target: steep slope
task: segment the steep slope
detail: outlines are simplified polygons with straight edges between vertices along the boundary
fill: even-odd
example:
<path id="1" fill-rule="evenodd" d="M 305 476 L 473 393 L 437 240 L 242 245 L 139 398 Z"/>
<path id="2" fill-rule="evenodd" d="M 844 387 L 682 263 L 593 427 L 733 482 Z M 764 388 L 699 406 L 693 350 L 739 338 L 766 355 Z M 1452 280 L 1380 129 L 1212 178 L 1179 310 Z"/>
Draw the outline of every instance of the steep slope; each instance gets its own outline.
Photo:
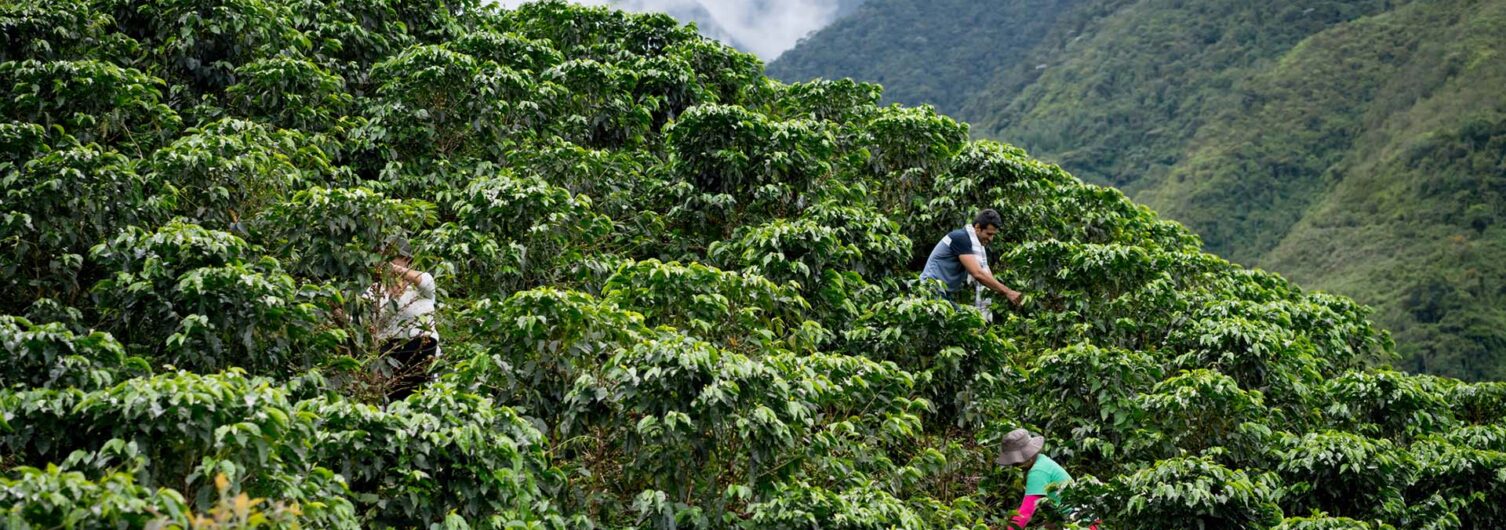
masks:
<path id="1" fill-rule="evenodd" d="M 1231 93 L 1238 99 L 1221 108 L 1193 138 L 1187 156 L 1160 179 L 1139 183 L 1135 196 L 1196 228 L 1210 241 L 1224 241 L 1225 254 L 1293 275 L 1315 287 L 1351 294 L 1380 308 L 1382 321 L 1394 331 L 1412 368 L 1471 378 L 1506 379 L 1506 322 L 1502 304 L 1502 241 L 1497 230 L 1506 201 L 1497 125 L 1506 109 L 1506 96 L 1498 88 L 1506 77 L 1506 62 L 1490 59 L 1506 47 L 1506 2 L 1420 2 L 1332 28 L 1313 36 Z"/>
<path id="2" fill-rule="evenodd" d="M 1028 0 L 1016 2 L 953 0 L 918 2 L 907 0 L 870 0 L 849 16 L 814 34 L 768 66 L 769 76 L 786 80 L 847 77 L 885 85 L 885 101 L 915 105 L 932 104 L 944 113 L 958 115 L 970 95 L 980 92 L 998 71 L 1016 65 L 1052 31 L 1058 29 L 1074 6 L 1092 3 L 1079 0 Z"/>
<path id="3" fill-rule="evenodd" d="M 994 465 L 1003 434 L 1025 427 L 1046 437 L 1045 452 L 1077 476 L 1036 517 L 1066 530 L 1083 530 L 1059 508 L 1126 530 L 1193 527 L 1244 530 L 1506 527 L 1506 386 L 1375 368 L 1393 349 L 1364 306 L 1202 252 L 1198 237 L 1113 189 L 1085 183 L 1007 143 L 968 139 L 968 126 L 924 108 L 882 105 L 879 87 L 842 80 L 787 84 L 767 79 L 757 58 L 707 39 L 670 18 L 546 1 L 507 11 L 483 2 L 389 0 L 28 0 L 0 5 L 0 516 L 7 528 L 257 529 L 978 529 L 1006 527 L 1025 489 L 1020 470 Z M 985 207 L 1006 219 L 990 253 L 1001 280 L 1027 294 L 1018 306 L 993 305 L 994 318 L 916 285 L 915 258 Z M 1498 141 L 1499 122 L 1484 122 L 1418 145 L 1421 154 Z M 1495 185 L 1466 179 L 1444 196 Z"/>
<path id="4" fill-rule="evenodd" d="M 1471 106 L 1437 106 L 1433 129 L 1414 128 L 1406 132 L 1425 136 L 1491 120 L 1501 97 L 1491 94 L 1501 61 L 1489 59 L 1506 48 L 1506 34 L 1493 21 L 1500 1 L 1271 3 L 1147 0 L 1132 2 L 1076 2 L 1064 14 L 1044 13 L 1055 24 L 1026 48 L 994 53 L 1008 61 L 973 70 L 971 80 L 948 83 L 957 92 L 938 101 L 965 100 L 958 115 L 975 123 L 974 135 L 1011 140 L 1093 182 L 1111 184 L 1195 229 L 1213 252 L 1234 260 L 1296 274 L 1311 285 L 1348 294 L 1381 308 L 1381 320 L 1397 331 L 1410 366 L 1470 378 L 1506 378 L 1501 336 L 1478 330 L 1506 327 L 1491 296 L 1454 296 L 1447 305 L 1475 325 L 1438 325 L 1417 320 L 1427 291 L 1497 292 L 1490 279 L 1481 286 L 1462 279 L 1482 268 L 1418 251 L 1420 236 L 1391 221 L 1367 220 L 1368 230 L 1331 232 L 1326 235 L 1359 238 L 1328 243 L 1380 250 L 1379 243 L 1397 244 L 1383 269 L 1360 252 L 1321 253 L 1299 226 L 1327 222 L 1307 216 L 1362 206 L 1333 201 L 1358 198 L 1335 187 L 1364 170 L 1365 190 L 1395 188 L 1418 177 L 1399 170 L 1356 165 L 1417 139 L 1372 131 L 1405 117 L 1438 90 L 1477 92 Z M 807 61 L 797 73 L 776 62 L 771 73 L 877 79 L 869 70 L 847 68 L 847 64 L 890 60 L 891 55 L 868 56 L 864 46 L 851 44 L 839 23 L 785 56 L 793 59 L 814 53 L 845 57 L 845 62 Z M 1452 225 L 1426 210 L 1475 208 L 1480 223 L 1491 223 L 1503 206 L 1496 194 L 1485 194 L 1466 204 L 1450 205 L 1422 198 L 1391 205 L 1393 213 L 1418 220 L 1411 224 L 1430 234 L 1449 233 Z M 946 18 L 944 13 L 887 7 L 885 25 L 904 26 L 917 17 Z M 933 76 L 890 76 L 884 79 L 898 92 L 930 82 Z M 1493 263 L 1505 259 L 1490 241 L 1476 247 L 1470 258 Z M 960 66 L 908 60 L 908 65 L 940 70 Z M 939 45 L 913 57 L 949 58 Z M 1014 36 L 995 25 L 979 24 L 972 30 Z M 1485 167 L 1452 172 L 1489 180 Z M 995 2 L 1005 10 L 1027 6 L 1030 2 Z M 1453 40 L 1458 34 L 1472 35 L 1467 44 Z"/>
<path id="5" fill-rule="evenodd" d="M 1133 195 L 1143 179 L 1156 179 L 1169 167 L 1183 159 L 1190 138 L 1232 102 L 1227 93 L 1244 83 L 1252 73 L 1269 66 L 1307 37 L 1340 23 L 1383 11 L 1391 1 L 1262 2 L 1143 0 L 1130 3 L 1100 3 L 1105 13 L 1075 31 L 1058 31 L 1035 52 L 1036 65 L 1016 64 L 993 78 L 982 92 L 972 95 L 960 116 L 975 118 L 981 135 L 1010 138 L 1083 174 L 1084 178 L 1121 187 Z M 1224 240 L 1210 236 L 1210 247 L 1220 253 L 1230 249 Z"/>

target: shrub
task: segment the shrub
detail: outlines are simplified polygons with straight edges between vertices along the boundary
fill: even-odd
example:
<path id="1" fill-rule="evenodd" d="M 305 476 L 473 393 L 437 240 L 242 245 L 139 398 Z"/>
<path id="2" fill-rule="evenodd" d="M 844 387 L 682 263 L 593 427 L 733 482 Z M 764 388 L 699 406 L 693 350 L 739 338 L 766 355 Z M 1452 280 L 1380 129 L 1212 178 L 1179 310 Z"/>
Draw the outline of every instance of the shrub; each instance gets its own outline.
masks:
<path id="1" fill-rule="evenodd" d="M 392 404 L 385 410 L 344 400 L 319 398 L 296 404 L 295 415 L 317 419 L 310 458 L 337 471 L 348 480 L 358 506 L 367 516 L 368 524 L 399 527 L 426 526 L 444 521 L 451 513 L 482 528 L 504 528 L 558 521 L 548 494 L 561 479 L 545 460 L 542 434 L 515 411 L 443 383 L 428 385 L 405 401 Z"/>
<path id="2" fill-rule="evenodd" d="M 1396 520 L 1406 508 L 1403 494 L 1418 464 L 1387 440 L 1374 440 L 1348 433 L 1329 431 L 1291 438 L 1280 455 L 1279 471 L 1295 493 L 1289 499 L 1294 511 L 1303 512 L 1321 508 L 1333 514 L 1365 520 Z"/>
<path id="3" fill-rule="evenodd" d="M 249 220 L 268 205 L 279 201 L 291 190 L 322 183 L 330 168 L 323 154 L 304 145 L 308 141 L 297 132 L 269 129 L 253 122 L 225 119 L 192 130 L 171 144 L 153 154 L 146 167 L 151 179 L 172 186 L 178 212 L 207 226 L 228 228 L 242 216 Z"/>
<path id="4" fill-rule="evenodd" d="M 1440 521 L 1457 518 L 1459 528 L 1488 528 L 1498 526 L 1506 522 L 1506 477 L 1501 476 L 1506 468 L 1506 453 L 1436 440 L 1427 440 L 1414 443 L 1407 449 L 1408 460 L 1415 463 L 1411 474 L 1399 473 L 1413 479 L 1405 493 L 1411 504 L 1419 508 L 1404 516 L 1390 519 L 1417 524 L 1428 524 L 1430 516 Z"/>
<path id="5" fill-rule="evenodd" d="M 503 294 L 561 281 L 561 270 L 585 260 L 592 248 L 609 235 L 613 225 L 608 220 L 593 212 L 591 199 L 549 184 L 538 178 L 520 178 L 505 169 L 493 174 L 481 174 L 461 190 L 441 194 L 440 198 L 456 218 L 456 226 L 441 227 L 445 232 L 457 235 L 462 242 L 474 241 L 497 247 L 505 258 L 494 260 L 465 259 L 454 245 L 440 246 L 443 239 L 428 244 L 429 238 L 419 238 L 418 247 L 434 246 L 433 251 L 457 264 L 456 276 L 470 292 Z"/>
<path id="6" fill-rule="evenodd" d="M 290 272 L 300 276 L 345 282 L 352 290 L 365 289 L 374 268 L 385 258 L 382 254 L 387 245 L 416 233 L 434 221 L 434 205 L 423 201 L 394 199 L 364 188 L 328 188 L 314 187 L 296 193 L 283 202 L 270 206 L 251 223 L 256 240 L 267 244 L 274 254 L 284 258 Z"/>
<path id="7" fill-rule="evenodd" d="M 1368 523 L 1363 521 L 1339 517 L 1315 516 L 1313 517 L 1296 517 L 1286 518 L 1273 529 L 1278 530 L 1389 530 L 1393 528 L 1389 525 Z"/>
<path id="8" fill-rule="evenodd" d="M 197 530 L 232 530 L 258 528 L 301 528 L 305 524 L 314 528 L 359 528 L 348 505 L 337 516 L 320 519 L 306 517 L 303 506 L 297 503 L 269 502 L 265 499 L 254 499 L 243 493 L 231 495 L 229 481 L 223 474 L 215 477 L 220 500 L 204 513 L 195 513 L 187 502 L 175 491 L 163 488 L 154 490 L 137 485 L 129 472 L 110 472 L 98 479 L 91 480 L 82 473 L 51 466 L 45 469 L 22 467 L 15 470 L 15 479 L 0 478 L 0 507 L 9 506 L 5 520 L 8 525 L 20 528 L 47 527 L 66 527 L 97 524 L 113 527 L 149 528 L 191 528 Z"/>
<path id="9" fill-rule="evenodd" d="M 1015 349 L 1014 343 L 984 328 L 981 315 L 973 310 L 954 307 L 950 303 L 928 298 L 902 297 L 879 303 L 862 315 L 844 335 L 851 353 L 883 361 L 890 361 L 917 375 L 923 396 L 938 406 L 937 414 L 961 425 L 975 424 L 1006 407 L 996 401 L 1012 402 L 1005 393 L 1013 371 L 1010 361 Z"/>
<path id="10" fill-rule="evenodd" d="M 457 317 L 457 332 L 477 344 L 479 351 L 456 353 L 462 357 L 451 375 L 459 384 L 495 398 L 502 403 L 516 404 L 554 429 L 564 409 L 563 400 L 578 379 L 588 374 L 600 374 L 607 360 L 618 350 L 652 335 L 640 315 L 582 293 L 541 288 L 515 294 L 502 301 L 480 300 Z"/>
<path id="11" fill-rule="evenodd" d="M 154 0 L 137 3 L 116 0 L 103 4 L 103 9 L 114 9 L 118 23 L 146 46 L 153 63 L 161 67 L 171 82 L 189 86 L 203 92 L 216 92 L 235 83 L 235 67 L 284 52 L 304 48 L 310 44 L 290 25 L 292 14 L 284 4 L 236 0 L 217 0 L 206 2 L 193 2 L 181 0 Z"/>
<path id="12" fill-rule="evenodd" d="M 751 353 L 785 348 L 799 350 L 813 349 L 825 334 L 824 330 L 810 328 L 801 315 L 810 305 L 790 287 L 777 284 L 757 275 L 726 272 L 698 264 L 663 263 L 652 260 L 622 264 L 602 286 L 602 297 L 622 307 L 633 307 L 643 314 L 648 324 L 674 326 L 701 337 L 720 340 L 727 348 Z"/>
<path id="13" fill-rule="evenodd" d="M 110 386 L 121 378 L 150 373 L 150 366 L 141 358 L 127 356 L 123 347 L 110 334 L 99 332 L 77 335 L 60 323 L 34 324 L 24 318 L 0 316 L 0 346 L 3 350 L 3 360 L 0 364 L 0 380 L 10 387 L 96 389 Z"/>
<path id="14" fill-rule="evenodd" d="M 1264 423 L 1268 415 L 1262 393 L 1245 391 L 1230 377 L 1207 368 L 1182 372 L 1159 383 L 1148 392 L 1137 397 L 1136 402 L 1148 420 L 1159 428 L 1160 438 L 1174 447 L 1197 455 L 1208 449 L 1234 443 L 1241 432 L 1240 427 L 1249 422 Z"/>
<path id="15" fill-rule="evenodd" d="M 143 462 L 135 474 L 145 486 L 178 488 L 198 507 L 208 509 L 216 492 L 213 477 L 223 473 L 249 495 L 299 502 L 343 497 L 344 486 L 337 477 L 304 459 L 313 428 L 308 418 L 294 415 L 283 390 L 271 387 L 267 380 L 252 379 L 235 371 L 213 376 L 200 376 L 182 372 L 162 374 L 148 378 L 127 380 L 113 387 L 90 392 L 75 389 L 55 390 L 0 391 L 0 418 L 11 427 L 0 436 L 0 454 L 13 455 L 20 466 L 60 461 L 78 451 L 88 454 L 128 445 Z M 339 517 L 337 504 L 327 516 Z"/>
<path id="16" fill-rule="evenodd" d="M 115 238 L 96 247 L 91 256 L 114 274 L 93 286 L 107 326 L 134 348 L 162 362 L 206 372 L 237 365 L 255 373 L 288 373 L 317 364 L 321 357 L 345 338 L 342 332 L 325 329 L 323 311 L 313 302 L 324 295 L 319 287 L 305 288 L 284 272 L 278 261 L 268 258 L 254 259 L 252 248 L 238 237 L 176 220 L 151 233 L 132 227 Z"/>
<path id="17" fill-rule="evenodd" d="M 166 204 L 157 198 L 158 186 L 138 173 L 136 162 L 122 154 L 92 144 L 85 146 L 74 145 L 48 151 L 26 162 L 19 170 L 5 173 L 5 205 L 0 207 L 0 241 L 4 241 L 5 259 L 0 267 L 3 274 L 6 304 L 19 304 L 5 308 L 5 313 L 16 313 L 32 299 L 51 298 L 73 302 L 82 289 L 93 283 L 90 271 L 85 270 L 84 256 L 89 248 L 126 225 L 158 223 L 167 212 Z"/>
<path id="18" fill-rule="evenodd" d="M 1250 474 L 1240 470 L 1230 470 L 1205 458 L 1183 458 L 1161 460 L 1142 470 L 1115 478 L 1108 483 L 1094 484 L 1090 481 L 1082 486 L 1079 496 L 1066 495 L 1067 504 L 1092 509 L 1094 513 L 1102 516 L 1106 526 L 1133 530 L 1172 527 L 1225 528 L 1255 528 L 1273 526 L 1281 521 L 1282 513 L 1276 502 L 1280 499 L 1279 480 L 1270 473 Z"/>
<path id="19" fill-rule="evenodd" d="M 257 60 L 238 66 L 234 72 L 237 82 L 226 89 L 227 105 L 242 115 L 252 117 L 278 127 L 313 132 L 324 131 L 334 126 L 354 104 L 355 98 L 347 92 L 345 80 L 308 59 L 279 56 Z"/>
<path id="20" fill-rule="evenodd" d="M 381 147 L 382 159 L 423 161 L 437 158 L 460 157 L 497 158 L 518 140 L 514 136 L 542 123 L 552 99 L 551 90 L 541 87 L 521 72 L 438 45 L 416 45 L 372 67 L 371 78 L 381 81 L 376 90 L 378 100 L 366 113 L 372 120 L 360 134 Z"/>
<path id="21" fill-rule="evenodd" d="M 1162 376 L 1162 368 L 1144 353 L 1117 349 L 1105 349 L 1086 344 L 1078 344 L 1047 353 L 1034 360 L 1035 367 L 1028 375 L 1028 389 L 1021 391 L 1022 401 L 1018 417 L 1042 428 L 1040 433 L 1054 442 L 1056 450 L 1064 456 L 1076 460 L 1091 459 L 1104 462 L 1129 459 L 1149 435 L 1143 430 L 1150 419 L 1137 401 L 1139 395 L 1150 392 Z"/>
<path id="22" fill-rule="evenodd" d="M 665 131 L 665 136 L 675 155 L 675 175 L 690 186 L 689 202 L 676 211 L 685 217 L 684 225 L 694 230 L 723 225 L 725 231 L 745 223 L 747 219 L 793 213 L 793 209 L 830 170 L 831 139 L 820 127 L 808 122 L 778 122 L 738 106 L 702 105 L 690 109 Z"/>
<path id="23" fill-rule="evenodd" d="M 0 88 L 6 91 L 0 99 L 0 113 L 13 120 L 38 124 L 44 127 L 60 126 L 83 144 L 98 143 L 109 145 L 122 141 L 139 142 L 148 145 L 171 136 L 182 122 L 178 114 L 160 101 L 162 81 L 141 71 L 98 60 L 65 60 L 44 62 L 28 60 L 0 63 Z"/>
<path id="24" fill-rule="evenodd" d="M 918 529 L 927 527 L 921 516 L 899 499 L 872 485 L 860 485 L 844 491 L 831 491 L 809 484 L 793 484 L 783 488 L 769 500 L 751 506 L 752 513 L 747 521 L 746 528 L 770 528 L 810 529 L 835 528 L 847 530 L 872 529 Z"/>
<path id="25" fill-rule="evenodd" d="M 1325 386 L 1328 402 L 1325 413 L 1335 420 L 1359 433 L 1396 439 L 1406 439 L 1422 433 L 1442 431 L 1456 426 L 1456 421 L 1435 380 L 1427 376 L 1413 376 L 1392 371 L 1349 372 L 1327 381 Z"/>

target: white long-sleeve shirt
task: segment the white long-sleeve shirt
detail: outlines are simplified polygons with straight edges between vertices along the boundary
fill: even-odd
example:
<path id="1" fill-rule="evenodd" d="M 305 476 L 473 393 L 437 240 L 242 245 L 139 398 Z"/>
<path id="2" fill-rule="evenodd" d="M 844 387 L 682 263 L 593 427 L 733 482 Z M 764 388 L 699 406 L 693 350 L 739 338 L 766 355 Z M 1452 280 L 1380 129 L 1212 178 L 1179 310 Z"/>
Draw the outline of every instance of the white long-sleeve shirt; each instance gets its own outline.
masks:
<path id="1" fill-rule="evenodd" d="M 377 294 L 375 301 L 377 306 L 376 337 L 379 341 L 397 340 L 405 340 L 420 336 L 427 336 L 438 342 L 439 337 L 434 320 L 434 313 L 436 306 L 436 282 L 431 274 L 423 273 L 417 283 L 407 285 L 399 295 L 394 297 L 380 285 L 372 286 Z"/>

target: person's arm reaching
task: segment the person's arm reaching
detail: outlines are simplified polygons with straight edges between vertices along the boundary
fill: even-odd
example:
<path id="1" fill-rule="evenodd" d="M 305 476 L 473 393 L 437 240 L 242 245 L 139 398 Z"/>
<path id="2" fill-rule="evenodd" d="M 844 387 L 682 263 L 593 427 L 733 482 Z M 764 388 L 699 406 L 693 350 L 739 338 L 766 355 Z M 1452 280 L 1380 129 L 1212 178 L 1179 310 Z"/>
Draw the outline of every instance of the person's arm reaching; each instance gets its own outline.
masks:
<path id="1" fill-rule="evenodd" d="M 419 295 L 421 298 L 432 299 L 436 298 L 436 291 L 437 287 L 432 274 L 425 272 L 420 274 L 420 279 L 415 285 Z"/>
<path id="2" fill-rule="evenodd" d="M 412 269 L 411 268 L 393 263 L 388 264 L 390 269 L 399 275 L 410 284 L 419 285 L 423 283 L 425 279 L 426 273 Z M 429 281 L 432 283 L 432 276 Z"/>
<path id="3" fill-rule="evenodd" d="M 1017 306 L 1020 302 L 1021 294 L 1005 286 L 990 274 L 984 271 L 979 264 L 975 255 L 968 254 L 958 256 L 961 263 L 970 275 L 984 285 L 996 292 L 1004 296 Z"/>
<path id="4" fill-rule="evenodd" d="M 1011 528 L 1024 530 L 1032 519 L 1036 510 L 1038 501 L 1043 497 L 1039 495 L 1028 495 L 1023 498 L 1020 506 L 1017 511 L 1018 514 L 1011 519 Z"/>

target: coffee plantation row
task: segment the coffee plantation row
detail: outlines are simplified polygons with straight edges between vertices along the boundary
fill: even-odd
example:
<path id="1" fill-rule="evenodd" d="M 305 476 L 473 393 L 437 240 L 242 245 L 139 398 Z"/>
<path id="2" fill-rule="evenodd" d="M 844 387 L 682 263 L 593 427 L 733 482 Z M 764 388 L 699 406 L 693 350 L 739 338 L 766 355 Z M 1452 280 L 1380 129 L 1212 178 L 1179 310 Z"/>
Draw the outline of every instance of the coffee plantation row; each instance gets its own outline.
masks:
<path id="1" fill-rule="evenodd" d="M 756 59 L 701 37 L 670 19 L 546 1 L 509 11 L 472 0 L 15 0 L 0 6 L 0 256 L 0 512 L 7 528 L 1004 528 L 1023 488 L 1019 472 L 992 464 L 1002 434 L 1020 426 L 1047 436 L 1046 450 L 1079 477 L 1066 499 L 1114 529 L 1498 528 L 1506 524 L 1506 383 L 1470 383 L 1386 370 L 1392 344 L 1360 305 L 1201 253 L 1199 238 L 1112 190 L 1088 185 L 1005 144 L 969 140 L 967 127 L 926 108 L 879 107 L 880 88 L 848 81 L 772 82 Z M 403 401 L 384 402 L 392 376 L 364 319 L 374 310 L 363 295 L 388 244 L 411 241 L 416 267 L 438 277 L 443 350 L 429 383 Z M 997 208 L 1006 222 L 992 249 L 999 278 L 1027 295 L 1018 309 L 997 304 L 995 321 L 913 291 L 919 257 L 981 208 Z"/>

